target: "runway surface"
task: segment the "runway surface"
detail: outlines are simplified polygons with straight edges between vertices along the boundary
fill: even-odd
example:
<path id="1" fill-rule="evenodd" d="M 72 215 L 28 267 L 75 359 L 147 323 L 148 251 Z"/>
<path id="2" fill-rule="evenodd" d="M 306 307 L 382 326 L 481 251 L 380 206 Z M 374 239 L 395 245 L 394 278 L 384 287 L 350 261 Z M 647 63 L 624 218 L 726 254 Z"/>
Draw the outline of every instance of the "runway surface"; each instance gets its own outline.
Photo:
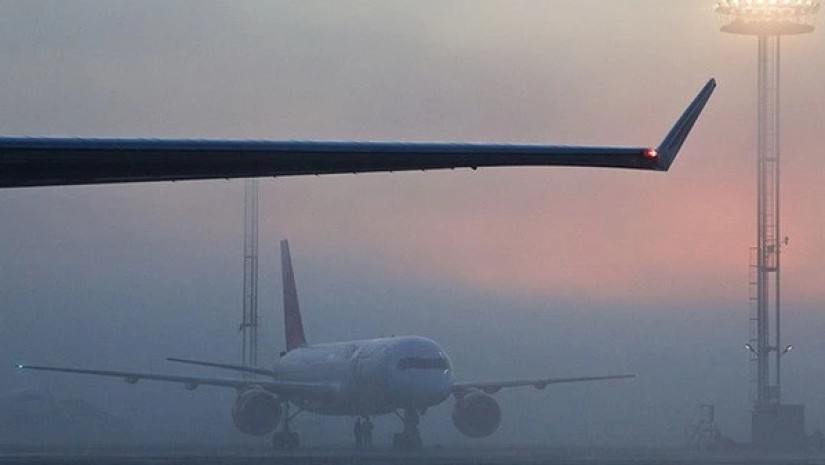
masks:
<path id="1" fill-rule="evenodd" d="M 36 464 L 43 463 L 79 465 L 190 464 L 250 465 L 254 464 L 349 465 L 387 464 L 392 465 L 465 465 L 488 464 L 492 465 L 539 464 L 625 465 L 712 464 L 725 465 L 748 464 L 766 464 L 825 465 L 825 456 L 776 454 L 770 455 L 758 455 L 747 452 L 723 453 L 703 453 L 672 450 L 644 450 L 524 447 L 445 448 L 403 453 L 386 450 L 363 452 L 344 448 L 314 449 L 285 453 L 278 453 L 264 449 L 224 448 L 131 447 L 127 448 L 97 447 L 72 448 L 42 447 L 0 447 L 0 464 Z"/>

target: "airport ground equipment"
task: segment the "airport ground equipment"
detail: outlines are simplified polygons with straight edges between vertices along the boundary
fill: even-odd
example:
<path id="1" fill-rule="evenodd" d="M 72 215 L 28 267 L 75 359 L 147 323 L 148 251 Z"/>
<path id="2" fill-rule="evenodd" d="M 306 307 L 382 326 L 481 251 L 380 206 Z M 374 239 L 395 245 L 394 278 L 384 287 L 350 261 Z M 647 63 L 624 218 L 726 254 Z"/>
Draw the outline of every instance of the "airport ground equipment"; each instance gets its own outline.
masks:
<path id="1" fill-rule="evenodd" d="M 731 450 L 736 447 L 735 443 L 730 439 L 723 435 L 719 427 L 716 422 L 715 405 L 711 404 L 702 404 L 698 408 L 687 427 L 687 441 L 686 446 L 690 449 L 701 451 L 710 451 Z"/>
<path id="2" fill-rule="evenodd" d="M 721 30 L 726 33 L 757 37 L 757 52 L 758 107 L 757 114 L 757 243 L 751 254 L 751 337 L 746 346 L 750 353 L 753 410 L 752 417 L 752 442 L 756 447 L 777 448 L 796 448 L 802 443 L 804 418 L 802 406 L 781 404 L 781 359 L 793 346 L 782 346 L 781 331 L 780 260 L 782 247 L 789 242 L 781 237 L 780 227 L 780 66 L 782 37 L 809 33 L 813 32 L 821 0 L 718 0 L 716 10 L 722 21 Z M 771 316 L 774 320 L 773 337 L 771 337 Z M 771 377 L 771 361 L 775 367 Z"/>

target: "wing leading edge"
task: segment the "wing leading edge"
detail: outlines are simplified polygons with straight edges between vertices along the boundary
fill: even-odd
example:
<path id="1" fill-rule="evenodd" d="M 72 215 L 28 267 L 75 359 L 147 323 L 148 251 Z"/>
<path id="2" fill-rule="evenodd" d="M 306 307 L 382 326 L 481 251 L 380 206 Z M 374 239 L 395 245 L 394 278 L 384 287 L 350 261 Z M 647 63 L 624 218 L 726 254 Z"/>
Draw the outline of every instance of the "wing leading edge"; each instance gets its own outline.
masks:
<path id="1" fill-rule="evenodd" d="M 453 392 L 459 395 L 471 390 L 479 390 L 488 394 L 494 394 L 504 388 L 515 387 L 532 386 L 538 389 L 544 389 L 547 385 L 554 384 L 596 381 L 618 379 L 635 378 L 637 374 L 624 374 L 620 375 L 615 375 L 588 377 L 558 378 L 552 378 L 521 380 L 498 381 L 486 382 L 455 382 Z"/>
<path id="2" fill-rule="evenodd" d="M 294 396 L 307 397 L 328 395 L 337 389 L 334 385 L 323 383 L 290 382 L 256 379 L 216 378 L 174 375 L 168 375 L 121 371 L 84 369 L 17 364 L 16 368 L 20 369 L 92 375 L 108 377 L 119 378 L 130 384 L 134 384 L 141 380 L 165 381 L 183 384 L 186 389 L 193 390 L 202 385 L 207 386 L 228 387 L 243 390 L 252 386 L 259 386 L 271 392 L 286 396 Z"/>
<path id="3" fill-rule="evenodd" d="M 688 107 L 657 149 L 645 147 L 598 147 L 531 144 L 442 143 L 419 142 L 342 142 L 235 140 L 38 138 L 24 137 L 0 137 L 0 188 L 183 180 L 405 171 L 512 166 L 575 166 L 667 171 L 716 87 L 716 81 L 711 79 Z"/>

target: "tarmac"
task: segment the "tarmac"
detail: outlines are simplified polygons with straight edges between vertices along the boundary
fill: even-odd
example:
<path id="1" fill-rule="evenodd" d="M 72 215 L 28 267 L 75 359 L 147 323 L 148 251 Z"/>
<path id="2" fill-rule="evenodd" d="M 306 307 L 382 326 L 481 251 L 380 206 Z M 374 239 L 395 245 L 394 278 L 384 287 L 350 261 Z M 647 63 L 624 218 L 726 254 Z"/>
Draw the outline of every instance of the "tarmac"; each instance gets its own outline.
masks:
<path id="1" fill-rule="evenodd" d="M 411 452 L 397 452 L 386 448 L 363 452 L 348 448 L 308 449 L 285 453 L 259 448 L 248 449 L 239 447 L 223 448 L 214 447 L 200 448 L 166 446 L 160 447 L 70 447 L 0 446 L 0 464 L 38 464 L 42 463 L 79 465 L 192 464 L 249 465 L 255 464 L 346 465 L 390 464 L 395 465 L 509 465 L 513 464 L 628 465 L 704 465 L 770 464 L 783 465 L 825 465 L 825 455 L 785 454 L 761 454 L 745 451 L 711 453 L 680 450 L 600 449 L 586 448 L 559 448 L 528 446 L 514 446 L 467 448 L 437 448 Z"/>

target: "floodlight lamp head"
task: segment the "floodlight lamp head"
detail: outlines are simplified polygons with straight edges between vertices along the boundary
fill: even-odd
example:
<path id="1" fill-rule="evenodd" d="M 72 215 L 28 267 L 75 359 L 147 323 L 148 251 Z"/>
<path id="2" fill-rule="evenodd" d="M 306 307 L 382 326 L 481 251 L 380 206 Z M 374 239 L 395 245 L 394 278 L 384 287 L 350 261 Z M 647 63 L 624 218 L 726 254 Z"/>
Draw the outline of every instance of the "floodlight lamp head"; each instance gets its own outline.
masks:
<path id="1" fill-rule="evenodd" d="M 821 0 L 717 0 L 716 11 L 722 21 L 721 31 L 736 34 L 763 36 L 775 36 L 803 34 L 813 32 L 817 16 L 821 6 Z"/>

